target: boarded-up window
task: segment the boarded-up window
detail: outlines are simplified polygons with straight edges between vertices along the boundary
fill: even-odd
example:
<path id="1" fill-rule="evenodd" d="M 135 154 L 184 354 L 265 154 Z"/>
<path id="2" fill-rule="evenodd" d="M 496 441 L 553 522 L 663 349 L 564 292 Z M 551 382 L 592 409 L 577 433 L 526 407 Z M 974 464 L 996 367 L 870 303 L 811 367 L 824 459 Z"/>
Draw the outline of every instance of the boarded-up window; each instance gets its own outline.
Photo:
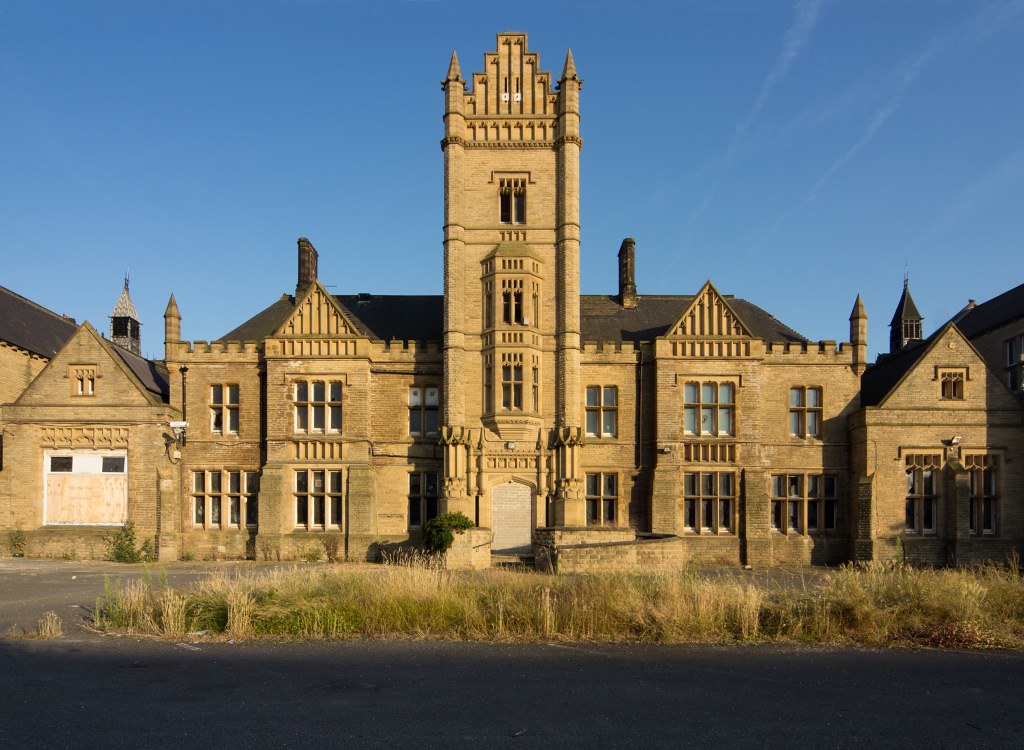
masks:
<path id="1" fill-rule="evenodd" d="M 69 454 L 47 455 L 44 459 L 44 524 L 96 525 L 119 525 L 127 520 L 127 461 L 124 452 L 101 453 L 90 451 L 77 451 Z"/>

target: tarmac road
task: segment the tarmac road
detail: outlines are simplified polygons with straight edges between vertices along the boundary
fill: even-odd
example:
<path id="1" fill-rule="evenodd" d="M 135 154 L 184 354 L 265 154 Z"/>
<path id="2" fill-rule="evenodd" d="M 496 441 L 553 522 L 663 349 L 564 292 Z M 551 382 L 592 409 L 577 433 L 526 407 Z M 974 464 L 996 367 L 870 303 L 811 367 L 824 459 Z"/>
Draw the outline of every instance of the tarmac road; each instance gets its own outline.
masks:
<path id="1" fill-rule="evenodd" d="M 102 564 L 0 564 L 0 622 L 35 617 L 41 607 L 55 609 L 65 620 L 65 636 L 54 641 L 0 639 L 0 748 L 285 748 L 326 746 L 348 748 L 514 748 L 839 747 L 1024 748 L 1024 653 L 757 647 L 511 644 L 387 641 L 316 643 L 175 643 L 126 637 L 103 637 L 78 628 L 75 616 L 95 601 L 93 587 L 102 585 Z M 174 567 L 180 583 L 205 574 L 211 566 Z"/>

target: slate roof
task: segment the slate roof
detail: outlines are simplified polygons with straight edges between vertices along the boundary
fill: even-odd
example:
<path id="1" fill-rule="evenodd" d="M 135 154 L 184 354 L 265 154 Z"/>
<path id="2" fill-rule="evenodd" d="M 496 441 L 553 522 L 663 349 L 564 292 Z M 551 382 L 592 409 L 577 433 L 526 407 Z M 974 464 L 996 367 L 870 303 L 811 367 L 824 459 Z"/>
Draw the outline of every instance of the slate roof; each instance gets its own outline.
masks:
<path id="1" fill-rule="evenodd" d="M 422 296 L 362 295 L 334 296 L 362 334 L 376 340 L 441 341 L 443 334 L 443 296 Z M 623 309 L 614 296 L 598 295 L 582 295 L 580 301 L 582 337 L 584 341 L 650 341 L 665 334 L 693 301 L 694 296 L 641 296 L 635 309 Z M 726 295 L 726 300 L 755 337 L 774 342 L 803 342 L 807 339 L 752 303 Z M 221 341 L 261 341 L 272 334 L 282 325 L 294 308 L 295 298 L 286 295 L 249 320 L 217 339 Z"/>
<path id="2" fill-rule="evenodd" d="M 163 363 L 146 359 L 104 339 L 103 339 L 124 362 L 147 390 L 165 402 L 169 402 L 169 386 L 168 371 Z"/>
<path id="3" fill-rule="evenodd" d="M 140 320 L 130 295 L 127 279 L 112 312 L 110 317 L 127 317 L 136 321 Z"/>
<path id="4" fill-rule="evenodd" d="M 65 318 L 5 288 L 0 285 L 0 339 L 32 353 L 51 359 L 77 329 L 77 325 L 71 320 Z"/>
<path id="5" fill-rule="evenodd" d="M 891 355 L 881 355 L 874 365 L 870 366 L 861 377 L 861 406 L 878 406 L 900 381 L 917 363 L 931 347 L 934 341 L 942 335 L 954 324 L 949 322 L 923 340 L 910 340 L 899 354 Z"/>
<path id="6" fill-rule="evenodd" d="M 651 341 L 664 334 L 679 319 L 694 300 L 693 296 L 642 295 L 638 299 L 636 308 L 628 309 L 622 307 L 615 296 L 582 295 L 580 310 L 583 341 Z M 751 302 L 726 295 L 722 295 L 754 337 L 775 342 L 803 342 L 808 340 Z"/>
<path id="7" fill-rule="evenodd" d="M 956 321 L 957 326 L 968 338 L 972 339 L 989 331 L 1024 317 L 1024 283 L 990 300 L 975 306 Z"/>

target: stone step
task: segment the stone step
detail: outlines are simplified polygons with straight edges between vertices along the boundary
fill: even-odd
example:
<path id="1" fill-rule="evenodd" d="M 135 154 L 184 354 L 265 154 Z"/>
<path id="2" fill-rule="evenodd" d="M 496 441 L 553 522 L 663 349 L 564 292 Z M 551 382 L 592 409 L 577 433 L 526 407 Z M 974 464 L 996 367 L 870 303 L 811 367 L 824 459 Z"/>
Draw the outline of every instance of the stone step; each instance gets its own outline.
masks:
<path id="1" fill-rule="evenodd" d="M 491 567 L 508 568 L 524 568 L 534 569 L 534 556 L 530 554 L 516 555 L 518 554 L 492 554 L 491 559 Z"/>

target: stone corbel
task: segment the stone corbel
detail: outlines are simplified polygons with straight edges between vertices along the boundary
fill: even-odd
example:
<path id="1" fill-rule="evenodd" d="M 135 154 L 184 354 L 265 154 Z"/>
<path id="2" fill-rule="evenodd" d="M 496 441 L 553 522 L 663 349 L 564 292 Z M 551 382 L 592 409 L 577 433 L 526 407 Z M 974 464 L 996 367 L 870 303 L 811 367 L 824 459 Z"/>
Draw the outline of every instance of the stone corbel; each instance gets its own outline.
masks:
<path id="1" fill-rule="evenodd" d="M 461 426 L 442 425 L 440 429 L 439 434 L 439 444 L 452 446 L 464 444 L 466 436 L 466 429 Z"/>

